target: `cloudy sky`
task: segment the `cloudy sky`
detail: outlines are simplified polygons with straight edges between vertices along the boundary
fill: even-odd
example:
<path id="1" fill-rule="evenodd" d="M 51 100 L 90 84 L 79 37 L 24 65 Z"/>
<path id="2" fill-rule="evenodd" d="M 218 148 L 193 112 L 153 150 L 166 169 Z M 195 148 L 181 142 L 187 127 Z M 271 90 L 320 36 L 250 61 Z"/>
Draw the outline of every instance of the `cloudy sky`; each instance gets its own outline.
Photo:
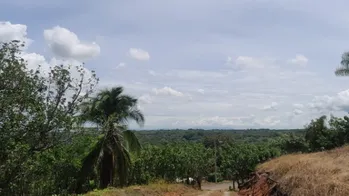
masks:
<path id="1" fill-rule="evenodd" d="M 35 67 L 39 64 L 47 66 L 63 61 L 74 64 L 84 61 L 87 69 L 95 70 L 100 80 L 99 89 L 119 85 L 125 86 L 126 93 L 139 97 L 139 106 L 146 116 L 146 123 L 143 129 L 164 128 L 301 128 L 313 118 L 326 114 L 342 115 L 349 110 L 349 78 L 334 76 L 334 69 L 339 66 L 342 53 L 349 50 L 349 2 L 344 0 L 222 0 L 99 0 L 62 0 L 58 1 L 36 0 L 2 0 L 0 4 L 0 42 L 18 39 L 26 41 L 28 45 L 23 54 L 30 67 Z M 138 128 L 132 124 L 131 128 Z"/>

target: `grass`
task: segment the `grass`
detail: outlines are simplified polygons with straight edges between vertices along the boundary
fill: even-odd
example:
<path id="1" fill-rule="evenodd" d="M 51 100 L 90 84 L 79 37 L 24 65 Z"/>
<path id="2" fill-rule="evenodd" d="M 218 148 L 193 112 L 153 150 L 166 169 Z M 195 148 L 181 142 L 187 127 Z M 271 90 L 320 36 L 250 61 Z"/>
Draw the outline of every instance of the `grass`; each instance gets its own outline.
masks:
<path id="1" fill-rule="evenodd" d="M 192 196 L 199 195 L 200 191 L 195 189 L 190 186 L 187 186 L 183 184 L 169 184 L 161 182 L 140 186 L 132 186 L 121 189 L 113 188 L 109 188 L 102 190 L 97 190 L 86 194 L 83 196 L 141 196 L 145 195 L 158 196 Z"/>
<path id="2" fill-rule="evenodd" d="M 295 154 L 283 156 L 270 161 L 258 166 L 257 170 L 262 171 L 271 172 L 271 178 L 277 181 L 280 185 L 281 190 L 291 196 L 349 196 L 349 146 L 345 146 L 334 150 L 308 154 Z"/>

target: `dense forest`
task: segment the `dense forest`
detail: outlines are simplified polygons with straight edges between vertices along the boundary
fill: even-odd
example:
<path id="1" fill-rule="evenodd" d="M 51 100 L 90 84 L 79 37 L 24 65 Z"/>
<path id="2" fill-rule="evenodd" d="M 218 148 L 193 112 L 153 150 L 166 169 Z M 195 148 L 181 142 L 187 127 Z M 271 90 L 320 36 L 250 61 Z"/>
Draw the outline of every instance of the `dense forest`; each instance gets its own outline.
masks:
<path id="1" fill-rule="evenodd" d="M 180 129 L 176 129 L 172 130 L 156 130 L 134 131 L 139 140 L 143 144 L 150 144 L 157 145 L 166 143 L 171 142 L 201 142 L 205 140 L 210 140 L 210 138 L 219 138 L 219 140 L 227 140 L 234 141 L 234 143 L 242 143 L 240 142 L 254 143 L 267 142 L 271 139 L 279 137 L 283 135 L 292 133 L 296 135 L 300 135 L 304 134 L 304 129 L 283 129 L 279 130 L 263 129 L 255 129 L 237 130 L 233 129 L 229 130 L 227 129 L 221 130 L 217 129 L 213 130 L 193 129 L 182 130 Z"/>
<path id="2" fill-rule="evenodd" d="M 16 41 L 1 43 L 0 52 L 0 195 L 68 195 L 87 192 L 94 189 L 102 189 L 109 186 L 122 187 L 137 184 L 146 184 L 161 180 L 172 183 L 185 179 L 185 183 L 195 183 L 199 189 L 203 180 L 214 182 L 231 179 L 241 185 L 258 164 L 279 156 L 290 153 L 316 152 L 338 147 L 349 143 L 349 120 L 346 116 L 342 118 L 322 116 L 309 122 L 303 129 L 295 130 L 199 130 L 195 129 L 183 130 L 163 130 L 133 131 L 128 129 L 128 121 L 135 121 L 142 127 L 146 120 L 141 111 L 137 109 L 137 99 L 124 93 L 123 87 L 117 86 L 102 90 L 95 89 L 99 79 L 94 75 L 87 77 L 83 67 L 71 67 L 67 65 L 59 65 L 52 67 L 49 73 L 42 73 L 39 66 L 37 70 L 28 70 L 25 62 L 21 57 L 21 49 L 24 45 Z M 336 70 L 336 75 L 348 75 L 349 62 L 345 55 L 342 61 L 343 67 Z M 86 122 L 94 124 L 95 128 L 85 128 Z M 188 181 L 193 178 L 193 182 Z"/>

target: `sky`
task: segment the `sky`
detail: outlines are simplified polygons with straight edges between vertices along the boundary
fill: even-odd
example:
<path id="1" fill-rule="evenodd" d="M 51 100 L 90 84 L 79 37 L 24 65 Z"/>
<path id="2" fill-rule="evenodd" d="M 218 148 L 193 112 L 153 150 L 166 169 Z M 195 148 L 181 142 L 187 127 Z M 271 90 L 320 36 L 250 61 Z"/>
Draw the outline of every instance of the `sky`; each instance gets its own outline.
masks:
<path id="1" fill-rule="evenodd" d="M 146 119 L 145 126 L 141 128 L 131 122 L 130 127 L 134 129 L 213 128 L 272 128 L 302 128 L 314 118 L 326 115 L 344 116 L 349 110 L 349 77 L 336 77 L 333 72 L 340 64 L 342 54 L 349 50 L 349 2 L 344 0 L 221 0 L 103 0 L 97 1 L 87 0 L 61 1 L 27 0 L 1 0 L 0 5 L 0 43 L 15 39 L 25 41 L 27 45 L 23 52 L 23 57 L 31 68 L 41 65 L 45 68 L 62 62 L 75 65 L 84 62 L 86 70 L 94 70 L 99 78 L 98 90 L 122 85 L 126 93 L 138 98 L 139 102 L 138 108 L 144 113 Z"/>

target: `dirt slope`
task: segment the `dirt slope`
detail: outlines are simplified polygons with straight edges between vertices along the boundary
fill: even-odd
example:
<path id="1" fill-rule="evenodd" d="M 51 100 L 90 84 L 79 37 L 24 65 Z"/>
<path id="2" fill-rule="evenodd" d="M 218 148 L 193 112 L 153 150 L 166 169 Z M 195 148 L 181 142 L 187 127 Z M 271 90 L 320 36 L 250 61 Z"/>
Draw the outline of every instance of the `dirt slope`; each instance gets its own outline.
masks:
<path id="1" fill-rule="evenodd" d="M 271 172 L 270 178 L 277 181 L 283 193 L 285 193 L 291 196 L 349 196 L 349 146 L 346 147 L 340 148 L 334 150 L 316 153 L 306 154 L 296 154 L 283 156 L 260 165 L 257 170 L 260 172 Z"/>

